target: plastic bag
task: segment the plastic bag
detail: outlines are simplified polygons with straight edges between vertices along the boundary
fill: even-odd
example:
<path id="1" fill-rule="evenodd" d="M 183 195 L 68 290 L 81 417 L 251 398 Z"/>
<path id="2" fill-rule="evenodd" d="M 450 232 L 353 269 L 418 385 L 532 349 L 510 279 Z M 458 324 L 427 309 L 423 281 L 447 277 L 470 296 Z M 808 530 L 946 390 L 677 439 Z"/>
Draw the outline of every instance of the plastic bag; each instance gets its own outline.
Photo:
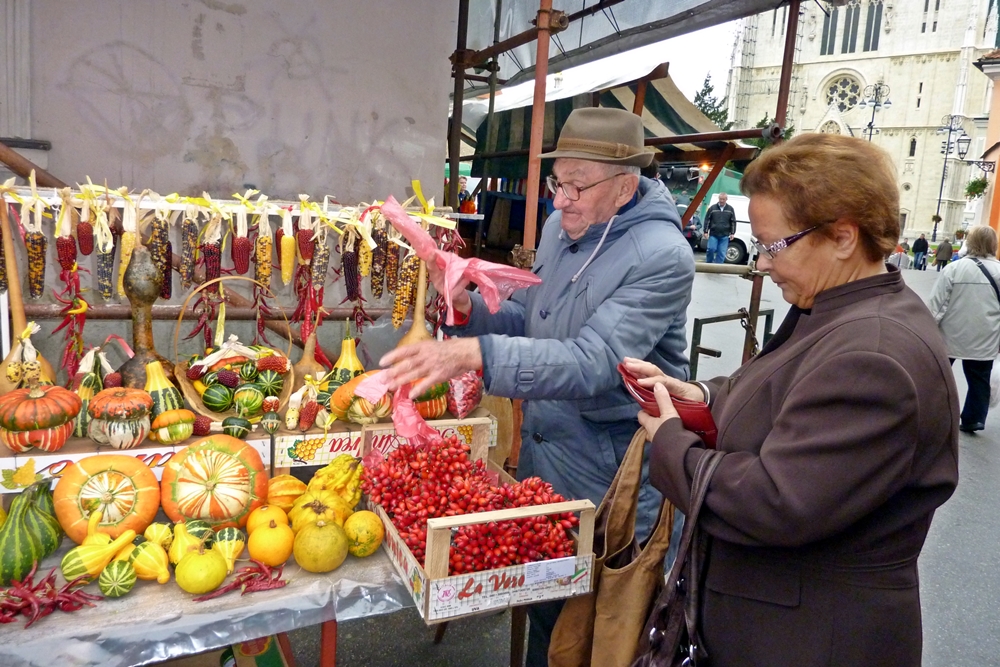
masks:
<path id="1" fill-rule="evenodd" d="M 477 371 L 469 371 L 449 380 L 449 390 L 447 396 L 447 408 L 457 419 L 464 419 L 478 406 L 482 399 L 483 393 L 483 382 Z"/>
<path id="2" fill-rule="evenodd" d="M 529 271 L 474 258 L 463 258 L 453 253 L 439 250 L 430 235 L 408 215 L 393 197 L 389 196 L 381 208 L 381 212 L 408 241 L 420 259 L 429 263 L 434 262 L 444 273 L 444 285 L 437 290 L 444 296 L 447 308 L 446 323 L 451 326 L 455 323 L 451 295 L 455 287 L 465 281 L 471 281 L 476 283 L 490 313 L 497 313 L 501 302 L 509 298 L 515 290 L 542 283 L 541 279 Z"/>

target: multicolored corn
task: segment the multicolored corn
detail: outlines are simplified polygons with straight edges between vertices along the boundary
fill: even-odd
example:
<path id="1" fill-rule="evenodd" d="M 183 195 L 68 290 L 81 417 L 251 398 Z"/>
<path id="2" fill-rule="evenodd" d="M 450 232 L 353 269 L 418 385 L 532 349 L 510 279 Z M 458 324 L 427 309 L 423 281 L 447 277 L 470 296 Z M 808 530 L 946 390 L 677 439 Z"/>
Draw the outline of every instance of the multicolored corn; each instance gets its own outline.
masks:
<path id="1" fill-rule="evenodd" d="M 182 285 L 186 290 L 194 284 L 195 276 L 195 266 L 197 257 L 199 229 L 197 221 L 197 210 L 190 209 L 186 212 L 182 225 L 181 234 L 182 238 L 180 274 L 181 274 Z"/>
<path id="2" fill-rule="evenodd" d="M 42 232 L 26 232 L 24 238 L 27 251 L 29 294 L 32 299 L 39 299 L 44 293 L 44 281 L 46 260 L 47 240 Z"/>
<path id="3" fill-rule="evenodd" d="M 342 252 L 342 271 L 345 282 L 347 300 L 356 301 L 360 299 L 361 295 L 361 280 L 359 270 L 359 255 L 357 248 L 359 241 L 358 237 L 352 232 L 344 241 L 344 246 Z"/>
<path id="4" fill-rule="evenodd" d="M 417 280 L 420 260 L 415 253 L 411 253 L 402 261 L 399 272 L 398 282 L 396 289 L 392 315 L 392 323 L 395 329 L 402 325 L 415 301 L 416 295 Z"/>
<path id="5" fill-rule="evenodd" d="M 385 258 L 385 288 L 389 293 L 394 294 L 397 292 L 399 273 L 399 254 L 400 248 L 396 243 L 387 242 L 387 246 Z"/>
<path id="6" fill-rule="evenodd" d="M 372 294 L 375 299 L 380 299 L 383 293 L 384 287 L 388 241 L 387 235 L 383 229 L 377 227 L 373 229 L 372 238 L 376 243 L 376 247 L 372 253 L 372 261 L 370 281 Z"/>

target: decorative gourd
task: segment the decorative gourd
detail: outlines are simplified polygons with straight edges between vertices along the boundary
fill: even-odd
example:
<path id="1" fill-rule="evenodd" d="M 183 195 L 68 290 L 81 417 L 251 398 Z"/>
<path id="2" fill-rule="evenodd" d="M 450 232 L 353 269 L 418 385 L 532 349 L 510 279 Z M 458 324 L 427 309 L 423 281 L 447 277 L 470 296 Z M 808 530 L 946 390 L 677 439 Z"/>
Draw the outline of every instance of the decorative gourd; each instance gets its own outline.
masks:
<path id="1" fill-rule="evenodd" d="M 74 427 L 72 435 L 76 437 L 87 437 L 89 424 L 91 420 L 88 409 L 90 401 L 96 394 L 103 389 L 103 385 L 100 373 L 97 367 L 85 373 L 74 391 L 81 400 L 81 408 L 74 421 Z M 87 354 L 93 354 L 93 350 Z"/>
<path id="2" fill-rule="evenodd" d="M 203 544 L 196 550 L 186 553 L 176 567 L 175 574 L 175 581 L 182 590 L 195 595 L 205 594 L 218 588 L 226 578 L 228 565 L 224 556 L 219 552 L 212 549 L 206 549 Z"/>
<path id="3" fill-rule="evenodd" d="M 23 453 L 35 447 L 47 452 L 58 452 L 74 429 L 74 420 L 82 407 L 82 400 L 74 393 L 61 387 L 50 385 L 38 385 L 12 391 L 0 397 L 0 439 L 14 453 Z"/>
<path id="4" fill-rule="evenodd" d="M 274 477 L 269 480 L 267 503 L 270 505 L 276 506 L 287 512 L 293 507 L 295 501 L 306 492 L 307 487 L 306 483 L 289 474 L 282 474 Z"/>
<path id="5" fill-rule="evenodd" d="M 110 543 L 112 539 L 111 535 L 98 529 L 102 517 L 102 513 L 100 508 L 91 511 L 87 524 L 87 532 L 81 544 L 86 545 L 91 545 L 93 544 L 102 545 Z"/>
<path id="6" fill-rule="evenodd" d="M 192 436 L 196 415 L 191 411 L 183 408 L 163 412 L 153 419 L 149 436 L 150 440 L 166 445 L 172 445 L 183 441 Z"/>
<path id="7" fill-rule="evenodd" d="M 256 381 L 258 376 L 258 372 L 254 362 L 247 362 L 240 367 L 239 374 L 241 380 L 246 383 L 252 383 Z"/>
<path id="8" fill-rule="evenodd" d="M 449 389 L 449 383 L 445 382 L 434 385 L 414 400 L 415 407 L 420 415 L 426 419 L 437 419 L 444 415 L 447 410 L 447 396 Z"/>
<path id="9" fill-rule="evenodd" d="M 41 499 L 45 495 L 52 495 L 49 489 L 50 481 L 46 479 L 35 483 L 25 489 L 13 499 L 7 519 L 0 528 L 0 584 L 7 585 L 16 580 L 22 580 L 36 562 L 39 562 L 57 549 L 63 533 L 56 523 L 45 520 L 45 516 L 49 516 Z"/>
<path id="10" fill-rule="evenodd" d="M 117 449 L 129 449 L 141 443 L 150 432 L 150 413 L 153 403 L 149 394 L 143 390 L 124 387 L 103 389 L 91 399 L 88 410 L 92 420 L 88 429 L 89 436 L 97 443 L 109 445 Z"/>
<path id="11" fill-rule="evenodd" d="M 214 543 L 211 548 L 218 552 L 225 558 L 227 565 L 227 574 L 231 574 L 235 567 L 235 561 L 242 553 L 245 547 L 246 537 L 244 533 L 237 528 L 231 527 L 227 527 L 219 530 L 216 534 Z"/>
<path id="12" fill-rule="evenodd" d="M 187 521 L 184 525 L 187 533 L 201 541 L 205 541 L 206 545 L 210 545 L 214 540 L 215 536 L 215 532 L 212 527 L 208 522 L 203 520 L 194 519 Z"/>
<path id="13" fill-rule="evenodd" d="M 288 515 L 293 531 L 297 533 L 305 525 L 321 520 L 332 523 L 336 523 L 342 527 L 347 518 L 353 513 L 350 507 L 345 500 L 332 491 L 316 489 L 308 491 L 296 501 Z"/>
<path id="14" fill-rule="evenodd" d="M 260 414 L 262 410 L 262 406 L 265 395 L 263 390 L 259 385 L 250 383 L 241 385 L 235 390 L 233 397 L 233 402 L 241 416 L 247 418 L 256 416 Z"/>
<path id="15" fill-rule="evenodd" d="M 216 383 L 208 386 L 202 396 L 202 401 L 205 407 L 211 411 L 219 413 L 224 412 L 230 408 L 233 402 L 233 391 L 224 385 Z"/>
<path id="16" fill-rule="evenodd" d="M 147 541 L 135 547 L 130 557 L 130 562 L 134 567 L 137 577 L 144 580 L 155 580 L 162 585 L 170 580 L 170 572 L 168 556 L 163 547 L 153 541 Z"/>
<path id="17" fill-rule="evenodd" d="M 173 532 L 170 526 L 164 523 L 154 522 L 145 529 L 143 535 L 147 540 L 158 544 L 165 549 L 169 549 L 173 540 Z"/>
<path id="18" fill-rule="evenodd" d="M 161 362 L 157 360 L 146 363 L 146 376 L 145 391 L 151 396 L 153 403 L 151 412 L 154 419 L 164 413 L 170 411 L 184 408 L 183 398 L 179 390 L 167 377 Z"/>
<path id="19" fill-rule="evenodd" d="M 135 536 L 135 532 L 129 529 L 123 532 L 117 539 L 106 545 L 81 545 L 73 548 L 62 558 L 61 567 L 63 575 L 67 581 L 72 581 L 80 577 L 91 579 L 98 577 L 101 572 L 120 550 L 126 545 L 130 543 Z"/>
<path id="20" fill-rule="evenodd" d="M 154 474 L 145 463 L 134 457 L 115 454 L 104 454 L 86 457 L 75 462 L 65 468 L 54 490 L 55 515 L 66 534 L 78 544 L 86 537 L 88 520 L 93 510 L 101 513 L 100 528 L 115 538 L 130 529 L 134 534 L 145 530 L 153 520 L 159 507 L 160 489 Z"/>
<path id="21" fill-rule="evenodd" d="M 134 567 L 130 562 L 123 560 L 114 560 L 103 569 L 98 579 L 99 588 L 104 595 L 109 598 L 118 598 L 130 592 L 136 583 L 137 575 Z"/>
<path id="22" fill-rule="evenodd" d="M 187 552 L 193 549 L 197 549 L 201 543 L 201 538 L 189 533 L 184 523 L 177 523 L 174 527 L 173 539 L 168 552 L 169 562 L 176 565 Z"/>
<path id="23" fill-rule="evenodd" d="M 330 392 L 347 382 L 366 371 L 357 355 L 355 339 L 350 332 L 350 321 L 345 322 L 345 335 L 342 341 L 341 353 L 333 367 L 330 379 Z"/>
<path id="24" fill-rule="evenodd" d="M 264 370 L 259 372 L 255 383 L 259 386 L 266 396 L 270 396 L 277 397 L 281 395 L 284 387 L 284 379 L 276 370 Z"/>
<path id="25" fill-rule="evenodd" d="M 202 519 L 216 526 L 243 526 L 250 512 L 265 501 L 267 494 L 267 476 L 264 465 L 258 452 L 241 440 L 222 434 L 214 434 L 199 440 L 175 453 L 163 468 L 161 483 L 161 502 L 164 511 L 172 521 L 177 522 L 193 519 Z"/>
<path id="26" fill-rule="evenodd" d="M 365 399 L 355 396 L 355 390 L 362 380 L 381 371 L 375 370 L 361 374 L 355 377 L 335 390 L 329 401 L 329 410 L 337 419 L 350 421 L 361 424 L 376 423 L 380 418 L 387 417 L 391 412 L 391 397 L 388 393 L 374 405 Z"/>
<path id="27" fill-rule="evenodd" d="M 157 352 L 154 345 L 153 328 L 152 305 L 160 296 L 163 277 L 161 269 L 154 261 L 148 247 L 136 243 L 121 281 L 122 287 L 131 305 L 134 355 L 117 370 L 122 374 L 124 387 L 141 388 L 146 384 L 146 365 L 153 361 L 159 360 L 168 379 L 174 375 L 173 364 Z"/>
<path id="28" fill-rule="evenodd" d="M 251 430 L 252 426 L 250 421 L 242 417 L 227 417 L 222 422 L 223 433 L 237 439 L 244 440 Z"/>

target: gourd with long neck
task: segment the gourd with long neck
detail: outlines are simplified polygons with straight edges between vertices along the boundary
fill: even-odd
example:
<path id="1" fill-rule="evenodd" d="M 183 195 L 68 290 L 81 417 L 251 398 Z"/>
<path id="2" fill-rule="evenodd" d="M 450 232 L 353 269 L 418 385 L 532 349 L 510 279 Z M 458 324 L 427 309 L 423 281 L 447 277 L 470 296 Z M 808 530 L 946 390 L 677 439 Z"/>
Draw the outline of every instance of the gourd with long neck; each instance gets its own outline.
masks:
<path id="1" fill-rule="evenodd" d="M 149 250 L 144 246 L 136 245 L 131 256 L 123 281 L 124 291 L 131 305 L 133 328 L 133 344 L 134 356 L 119 368 L 125 387 L 143 389 L 146 384 L 146 364 L 155 361 L 160 361 L 169 380 L 173 380 L 173 365 L 155 350 L 153 339 L 153 329 L 152 306 L 160 294 L 163 278 L 160 270 L 156 265 Z"/>

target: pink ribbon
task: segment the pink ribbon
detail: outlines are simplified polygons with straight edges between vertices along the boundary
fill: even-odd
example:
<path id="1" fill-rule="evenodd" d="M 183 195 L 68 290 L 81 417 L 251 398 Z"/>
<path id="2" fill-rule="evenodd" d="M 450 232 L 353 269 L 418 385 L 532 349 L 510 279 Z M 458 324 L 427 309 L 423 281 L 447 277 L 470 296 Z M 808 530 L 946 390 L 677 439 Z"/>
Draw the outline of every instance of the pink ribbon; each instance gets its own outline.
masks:
<path id="1" fill-rule="evenodd" d="M 405 238 L 413 248 L 419 258 L 430 264 L 432 262 L 444 272 L 444 284 L 439 291 L 444 297 L 447 308 L 446 323 L 454 326 L 455 320 L 451 296 L 453 289 L 466 278 L 476 284 L 490 313 L 499 312 L 501 302 L 509 298 L 514 291 L 543 282 L 538 276 L 528 271 L 475 258 L 463 258 L 453 253 L 440 250 L 431 236 L 416 222 L 412 219 L 393 197 L 389 196 L 381 208 L 382 213 Z"/>

